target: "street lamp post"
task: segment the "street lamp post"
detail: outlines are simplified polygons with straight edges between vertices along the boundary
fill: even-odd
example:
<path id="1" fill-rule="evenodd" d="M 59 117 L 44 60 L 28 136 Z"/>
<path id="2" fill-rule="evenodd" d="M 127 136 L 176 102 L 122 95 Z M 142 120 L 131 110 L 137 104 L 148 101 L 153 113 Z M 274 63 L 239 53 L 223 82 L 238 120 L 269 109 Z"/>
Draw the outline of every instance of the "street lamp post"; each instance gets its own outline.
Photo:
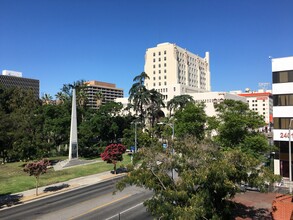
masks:
<path id="1" fill-rule="evenodd" d="M 134 153 L 138 152 L 137 151 L 137 122 L 135 122 L 135 148 Z"/>
<path id="2" fill-rule="evenodd" d="M 131 122 L 131 124 L 134 124 L 135 128 L 134 126 L 135 131 L 135 135 L 134 142 L 135 142 L 134 145 L 135 143 L 134 149 L 134 153 L 138 152 L 137 151 L 137 124 L 141 122 L 133 121 L 135 122 Z"/>
<path id="3" fill-rule="evenodd" d="M 159 122 L 158 124 L 164 125 L 163 124 L 170 126 L 168 127 L 171 127 L 172 131 L 172 138 L 171 136 L 172 143 L 172 147 L 171 152 L 173 158 L 174 152 L 174 145 L 173 147 L 174 143 L 174 137 L 175 131 L 174 126 L 175 128 L 174 123 L 169 123 Z M 172 171 L 171 173 L 173 181 L 174 179 L 174 170 L 172 167 Z"/>
<path id="4" fill-rule="evenodd" d="M 289 137 L 289 180 L 291 183 L 292 179 L 292 164 L 291 149 L 291 127 L 293 119 L 290 119 L 289 128 L 289 135 L 288 133 Z"/>

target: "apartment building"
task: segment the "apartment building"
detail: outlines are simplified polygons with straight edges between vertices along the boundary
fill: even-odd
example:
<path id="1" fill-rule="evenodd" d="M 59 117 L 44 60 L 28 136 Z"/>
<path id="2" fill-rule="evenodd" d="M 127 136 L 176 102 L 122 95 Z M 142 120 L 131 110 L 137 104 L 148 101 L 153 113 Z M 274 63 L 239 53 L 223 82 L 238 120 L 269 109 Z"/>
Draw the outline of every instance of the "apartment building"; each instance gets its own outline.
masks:
<path id="1" fill-rule="evenodd" d="M 260 89 L 257 91 L 250 91 L 250 89 L 247 89 L 245 93 L 241 93 L 243 92 L 241 91 L 234 92 L 238 95 L 246 98 L 248 104 L 250 109 L 256 112 L 260 115 L 264 116 L 265 124 L 266 122 L 266 127 L 271 127 L 271 126 L 273 122 L 273 98 L 271 90 L 268 90 Z"/>
<path id="2" fill-rule="evenodd" d="M 186 94 L 190 93 L 207 92 L 211 90 L 210 79 L 210 73 L 209 54 L 207 51 L 204 58 L 202 58 L 172 43 L 160 43 L 156 47 L 147 49 L 145 56 L 145 65 L 144 70 L 150 78 L 145 80 L 145 85 L 147 89 L 154 89 L 163 94 L 165 100 L 167 101 L 178 95 Z"/>
<path id="3" fill-rule="evenodd" d="M 101 104 L 103 104 L 109 102 L 115 101 L 116 98 L 122 98 L 123 96 L 123 89 L 117 88 L 116 89 L 116 84 L 104 82 L 96 81 L 95 80 L 91 81 L 85 82 L 86 87 L 85 90 L 88 100 L 87 106 L 88 106 L 92 108 L 97 109 L 99 104 L 99 100 L 97 100 L 97 94 L 102 94 Z"/>
<path id="4" fill-rule="evenodd" d="M 22 89 L 32 89 L 37 99 L 38 97 L 39 99 L 39 92 L 40 84 L 39 80 L 27 78 L 22 77 L 22 73 L 20 72 L 8 70 L 3 70 L 2 73 L 2 75 L 0 75 L 0 85 L 1 85 L 8 88 L 18 87 Z"/>
<path id="5" fill-rule="evenodd" d="M 273 103 L 273 114 L 274 128 L 273 135 L 274 145 L 278 147 L 278 151 L 275 153 L 274 164 L 274 170 L 275 174 L 279 174 L 284 177 L 289 177 L 289 131 L 293 126 L 293 122 L 289 123 L 293 118 L 293 56 L 289 57 L 279 58 L 272 58 L 272 77 L 273 85 L 272 83 Z M 290 134 L 293 138 L 292 131 Z M 291 123 L 291 128 L 289 127 Z"/>

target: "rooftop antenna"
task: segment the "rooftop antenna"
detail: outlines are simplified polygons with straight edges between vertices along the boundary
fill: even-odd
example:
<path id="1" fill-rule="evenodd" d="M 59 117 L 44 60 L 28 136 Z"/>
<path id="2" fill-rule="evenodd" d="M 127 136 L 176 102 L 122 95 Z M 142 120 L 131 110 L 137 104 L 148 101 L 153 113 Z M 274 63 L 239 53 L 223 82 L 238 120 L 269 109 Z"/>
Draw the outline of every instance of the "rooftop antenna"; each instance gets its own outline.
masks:
<path id="1" fill-rule="evenodd" d="M 260 82 L 259 84 L 258 82 L 258 87 L 263 90 L 266 91 L 270 85 L 270 83 L 266 82 Z"/>

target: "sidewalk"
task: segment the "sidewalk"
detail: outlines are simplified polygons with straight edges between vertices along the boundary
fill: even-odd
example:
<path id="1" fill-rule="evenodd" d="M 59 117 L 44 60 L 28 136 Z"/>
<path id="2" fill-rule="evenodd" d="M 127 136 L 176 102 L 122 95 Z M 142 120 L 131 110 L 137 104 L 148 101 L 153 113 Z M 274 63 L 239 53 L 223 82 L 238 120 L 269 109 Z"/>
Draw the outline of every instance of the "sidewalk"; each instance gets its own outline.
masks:
<path id="1" fill-rule="evenodd" d="M 127 175 L 124 173 L 115 175 L 110 173 L 110 171 L 107 171 L 102 173 L 86 176 L 73 179 L 63 182 L 50 185 L 44 186 L 38 188 L 39 195 L 37 197 L 36 194 L 36 188 L 25 191 L 5 196 L 1 196 L 0 199 L 0 211 L 2 207 L 3 208 L 29 201 L 39 199 L 48 196 L 61 193 L 75 189 L 91 185 L 108 180 L 109 179 L 113 179 L 119 177 L 123 175 Z"/>

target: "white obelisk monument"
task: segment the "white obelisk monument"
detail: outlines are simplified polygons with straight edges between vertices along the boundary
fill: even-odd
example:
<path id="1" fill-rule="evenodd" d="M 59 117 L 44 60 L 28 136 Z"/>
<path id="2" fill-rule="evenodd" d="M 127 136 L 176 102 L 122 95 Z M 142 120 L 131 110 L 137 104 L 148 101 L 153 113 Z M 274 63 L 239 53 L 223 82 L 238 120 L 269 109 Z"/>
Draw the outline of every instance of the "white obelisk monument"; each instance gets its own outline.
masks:
<path id="1" fill-rule="evenodd" d="M 76 93 L 75 88 L 73 88 L 72 95 L 72 105 L 71 122 L 70 136 L 69 151 L 69 160 L 74 159 L 78 159 L 78 147 L 77 130 L 77 123 L 76 106 Z"/>

